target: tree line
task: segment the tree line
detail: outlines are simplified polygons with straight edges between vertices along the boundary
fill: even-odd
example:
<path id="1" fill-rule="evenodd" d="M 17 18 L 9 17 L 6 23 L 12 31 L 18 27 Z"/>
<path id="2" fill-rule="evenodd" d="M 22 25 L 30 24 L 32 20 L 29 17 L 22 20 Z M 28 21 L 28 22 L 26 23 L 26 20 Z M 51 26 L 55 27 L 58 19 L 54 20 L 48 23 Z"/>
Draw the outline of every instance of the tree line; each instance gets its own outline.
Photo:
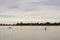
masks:
<path id="1" fill-rule="evenodd" d="M 0 26 L 22 26 L 20 25 L 25 26 L 25 25 L 28 26 L 34 26 L 38 25 L 36 26 L 42 25 L 42 26 L 46 25 L 46 26 L 50 25 L 54 26 L 52 25 L 60 25 L 60 22 L 56 23 L 58 22 L 52 23 L 49 22 L 41 23 L 36 22 L 38 23 L 26 23 L 20 22 L 22 23 L 10 24 L 2 24 L 1 22 Z"/>

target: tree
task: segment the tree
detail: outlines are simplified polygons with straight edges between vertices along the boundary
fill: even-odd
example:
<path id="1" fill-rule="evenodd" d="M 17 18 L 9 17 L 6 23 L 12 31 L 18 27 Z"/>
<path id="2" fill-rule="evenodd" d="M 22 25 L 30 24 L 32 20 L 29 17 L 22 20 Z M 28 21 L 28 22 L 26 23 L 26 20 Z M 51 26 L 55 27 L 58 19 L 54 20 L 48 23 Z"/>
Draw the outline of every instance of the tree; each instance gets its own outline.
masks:
<path id="1" fill-rule="evenodd" d="M 15 24 L 18 25 L 20 25 L 20 23 Z"/>
<path id="2" fill-rule="evenodd" d="M 52 24 L 49 22 L 44 23 L 47 25 Z"/>

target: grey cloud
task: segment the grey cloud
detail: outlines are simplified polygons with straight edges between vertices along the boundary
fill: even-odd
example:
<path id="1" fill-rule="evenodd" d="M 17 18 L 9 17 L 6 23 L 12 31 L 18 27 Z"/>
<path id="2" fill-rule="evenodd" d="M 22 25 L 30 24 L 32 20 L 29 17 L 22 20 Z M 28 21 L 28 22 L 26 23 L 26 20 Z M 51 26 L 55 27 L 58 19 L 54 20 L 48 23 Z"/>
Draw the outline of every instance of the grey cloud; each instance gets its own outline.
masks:
<path id="1" fill-rule="evenodd" d="M 21 2 L 18 0 L 17 3 L 17 4 L 19 8 L 19 10 L 31 11 L 36 10 L 40 10 L 41 9 L 41 5 L 46 5 L 49 6 L 47 5 L 56 6 L 60 6 L 60 0 L 42 0 L 44 1 L 40 0 L 22 0 Z"/>
<path id="2" fill-rule="evenodd" d="M 51 5 L 56 6 L 60 6 L 60 0 L 47 0 L 40 2 L 45 5 Z"/>
<path id="3" fill-rule="evenodd" d="M 17 6 L 16 6 L 12 5 L 14 6 L 9 6 L 6 8 L 11 9 L 17 9 L 19 7 Z"/>
<path id="4" fill-rule="evenodd" d="M 0 9 L 13 9 L 24 10 L 29 11 L 34 10 L 38 10 L 42 7 L 39 6 L 44 5 L 51 5 L 56 6 L 60 6 L 60 0 L 0 0 Z"/>

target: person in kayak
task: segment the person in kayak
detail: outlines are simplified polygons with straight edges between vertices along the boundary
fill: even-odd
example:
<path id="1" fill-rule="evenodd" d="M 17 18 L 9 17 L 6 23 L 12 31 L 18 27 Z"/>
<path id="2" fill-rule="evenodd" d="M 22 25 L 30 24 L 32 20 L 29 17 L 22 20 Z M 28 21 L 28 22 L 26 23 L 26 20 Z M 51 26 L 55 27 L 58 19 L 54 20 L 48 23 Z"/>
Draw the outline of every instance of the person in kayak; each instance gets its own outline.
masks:
<path id="1" fill-rule="evenodd" d="M 46 31 L 47 30 L 46 26 L 44 30 Z"/>

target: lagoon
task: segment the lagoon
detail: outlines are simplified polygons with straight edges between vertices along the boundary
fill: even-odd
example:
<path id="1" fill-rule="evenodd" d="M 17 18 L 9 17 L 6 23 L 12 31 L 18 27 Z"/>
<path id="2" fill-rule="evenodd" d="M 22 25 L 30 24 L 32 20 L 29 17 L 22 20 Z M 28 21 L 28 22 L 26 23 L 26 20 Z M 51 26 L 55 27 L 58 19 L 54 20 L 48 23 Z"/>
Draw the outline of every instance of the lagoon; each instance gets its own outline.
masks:
<path id="1" fill-rule="evenodd" d="M 60 26 L 0 26 L 0 40 L 60 40 Z M 45 29 L 46 27 L 46 31 Z"/>

